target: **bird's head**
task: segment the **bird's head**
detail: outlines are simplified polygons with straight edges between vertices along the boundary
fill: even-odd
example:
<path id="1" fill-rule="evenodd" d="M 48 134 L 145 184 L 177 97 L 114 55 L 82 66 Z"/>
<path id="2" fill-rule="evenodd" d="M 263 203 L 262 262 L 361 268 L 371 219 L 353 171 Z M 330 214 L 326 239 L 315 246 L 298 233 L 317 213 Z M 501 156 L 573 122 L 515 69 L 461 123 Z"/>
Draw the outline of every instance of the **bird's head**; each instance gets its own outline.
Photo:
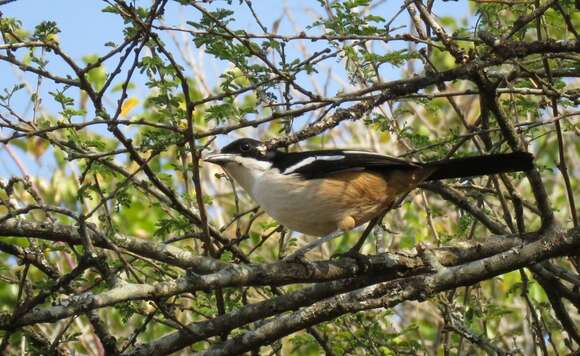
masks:
<path id="1" fill-rule="evenodd" d="M 246 138 L 241 138 L 225 146 L 217 153 L 213 153 L 206 156 L 204 160 L 211 163 L 219 165 L 239 183 L 245 190 L 251 194 L 253 184 L 257 176 L 272 168 L 274 158 L 277 151 L 272 149 L 268 149 L 265 144 L 257 140 Z"/>
<path id="2" fill-rule="evenodd" d="M 248 138 L 243 138 L 234 141 L 231 143 L 225 146 L 217 153 L 211 153 L 204 158 L 205 161 L 223 166 L 234 164 L 246 166 L 255 166 L 255 161 L 269 162 L 272 159 L 275 152 L 274 150 L 268 150 L 265 144 L 260 141 Z"/>

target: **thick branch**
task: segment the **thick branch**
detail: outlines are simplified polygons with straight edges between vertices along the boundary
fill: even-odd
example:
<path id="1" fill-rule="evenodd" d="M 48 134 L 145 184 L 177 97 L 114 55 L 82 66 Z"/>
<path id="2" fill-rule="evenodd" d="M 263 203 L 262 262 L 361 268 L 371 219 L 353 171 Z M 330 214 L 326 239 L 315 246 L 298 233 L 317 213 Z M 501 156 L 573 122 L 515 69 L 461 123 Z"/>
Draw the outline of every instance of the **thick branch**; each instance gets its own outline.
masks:
<path id="1" fill-rule="evenodd" d="M 575 229 L 565 233 L 554 231 L 548 231 L 537 241 L 524 246 L 520 249 L 512 249 L 503 253 L 455 267 L 444 268 L 432 275 L 427 276 L 421 275 L 382 283 L 333 297 L 300 310 L 280 317 L 252 331 L 247 332 L 205 351 L 203 355 L 223 355 L 238 354 L 272 342 L 282 337 L 309 326 L 330 320 L 344 314 L 364 310 L 382 307 L 392 307 L 406 300 L 422 300 L 439 292 L 463 286 L 470 285 L 512 270 L 518 269 L 565 252 L 569 248 L 580 246 L 580 229 Z"/>
<path id="2" fill-rule="evenodd" d="M 71 297 L 63 301 L 59 305 L 38 309 L 21 317 L 18 321 L 18 325 L 25 325 L 40 322 L 55 321 L 88 310 L 104 307 L 131 300 L 153 299 L 201 290 L 208 290 L 227 287 L 277 285 L 296 283 L 310 283 L 352 277 L 361 272 L 361 267 L 352 259 L 335 260 L 314 262 L 308 264 L 279 262 L 260 265 L 233 265 L 212 274 L 204 275 L 189 274 L 171 281 L 148 284 L 126 284 L 96 295 L 89 292 Z M 470 248 L 442 248 L 434 253 L 440 257 L 440 264 L 454 265 L 494 254 L 521 246 L 523 240 L 512 238 L 493 238 L 487 242 L 473 242 Z M 424 273 L 426 268 L 421 257 L 388 253 L 370 257 L 366 275 L 371 276 L 378 275 L 388 278 L 393 273 Z"/>

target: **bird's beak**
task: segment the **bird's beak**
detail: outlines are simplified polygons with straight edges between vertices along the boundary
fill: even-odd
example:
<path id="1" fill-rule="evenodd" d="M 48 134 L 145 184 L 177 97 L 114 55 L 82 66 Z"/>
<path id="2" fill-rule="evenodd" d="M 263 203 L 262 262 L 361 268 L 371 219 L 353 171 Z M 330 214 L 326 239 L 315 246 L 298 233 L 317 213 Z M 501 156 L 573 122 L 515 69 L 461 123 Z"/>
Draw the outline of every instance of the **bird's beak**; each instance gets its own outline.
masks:
<path id="1" fill-rule="evenodd" d="M 226 163 L 235 161 L 235 159 L 236 155 L 232 154 L 224 153 L 211 153 L 204 157 L 203 156 L 203 160 L 207 162 L 213 163 L 218 165 L 222 165 Z"/>

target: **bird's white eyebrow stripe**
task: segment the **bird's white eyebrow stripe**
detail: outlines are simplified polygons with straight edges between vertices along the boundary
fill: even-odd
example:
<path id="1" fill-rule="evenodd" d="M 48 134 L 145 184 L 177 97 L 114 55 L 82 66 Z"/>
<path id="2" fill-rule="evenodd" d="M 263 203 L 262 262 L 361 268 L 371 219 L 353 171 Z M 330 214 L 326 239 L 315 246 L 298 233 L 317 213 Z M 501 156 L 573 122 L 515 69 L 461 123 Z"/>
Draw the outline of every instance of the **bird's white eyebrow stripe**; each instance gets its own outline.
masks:
<path id="1" fill-rule="evenodd" d="M 343 155 L 321 155 L 319 156 L 315 156 L 309 157 L 300 161 L 297 163 L 287 168 L 283 171 L 283 174 L 287 174 L 292 173 L 299 169 L 312 163 L 317 160 L 328 160 L 326 161 L 341 160 L 345 158 L 345 156 Z"/>

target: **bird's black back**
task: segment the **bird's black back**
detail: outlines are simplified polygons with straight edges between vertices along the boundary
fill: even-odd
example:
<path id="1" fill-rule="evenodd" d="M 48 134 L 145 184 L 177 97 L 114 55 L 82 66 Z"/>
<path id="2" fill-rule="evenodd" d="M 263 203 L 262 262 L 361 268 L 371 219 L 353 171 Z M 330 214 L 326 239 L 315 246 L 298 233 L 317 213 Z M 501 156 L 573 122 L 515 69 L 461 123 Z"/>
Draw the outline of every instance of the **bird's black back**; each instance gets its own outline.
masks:
<path id="1" fill-rule="evenodd" d="M 394 168 L 399 169 L 409 169 L 418 168 L 422 167 L 418 164 L 387 156 L 370 152 L 343 150 L 321 150 L 317 151 L 298 152 L 288 153 L 278 151 L 272 160 L 273 167 L 279 169 L 282 174 L 299 174 L 306 179 L 314 179 L 323 178 L 336 173 L 347 171 L 369 170 L 374 171 L 384 172 Z"/>

